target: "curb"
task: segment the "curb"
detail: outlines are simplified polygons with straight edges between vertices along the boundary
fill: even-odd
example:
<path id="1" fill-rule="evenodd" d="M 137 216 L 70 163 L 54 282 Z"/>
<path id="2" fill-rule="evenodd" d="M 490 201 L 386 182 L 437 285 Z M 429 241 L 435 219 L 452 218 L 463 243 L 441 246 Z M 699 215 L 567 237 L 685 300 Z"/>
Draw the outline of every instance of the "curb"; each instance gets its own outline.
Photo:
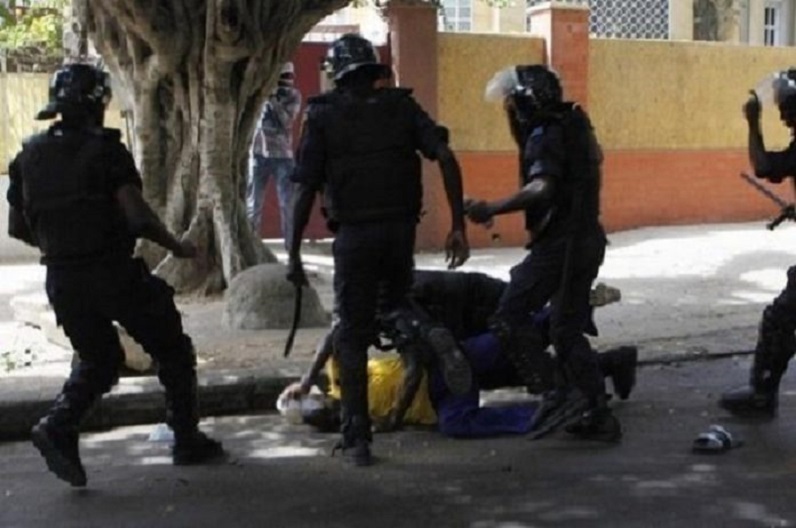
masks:
<path id="1" fill-rule="evenodd" d="M 234 370 L 230 371 L 212 371 L 199 374 L 199 398 L 202 417 L 231 415 L 274 410 L 277 398 L 286 385 L 298 379 L 295 374 L 270 370 Z M 120 426 L 162 423 L 165 418 L 163 390 L 155 376 L 125 378 L 91 410 L 81 426 L 81 431 L 100 431 Z M 47 411 L 55 398 L 54 394 L 38 399 L 23 399 L 15 401 L 0 401 L 0 442 L 28 439 L 30 429 Z M 718 359 L 753 354 L 748 350 L 731 352 L 684 355 L 680 354 L 664 355 L 639 361 L 639 366 L 647 366 Z"/>
<path id="2" fill-rule="evenodd" d="M 227 415 L 274 410 L 277 398 L 286 385 L 296 380 L 297 376 L 272 371 L 259 373 L 251 370 L 238 371 L 215 371 L 199 375 L 199 398 L 202 417 Z M 165 421 L 165 411 L 163 390 L 155 376 L 125 379 L 112 392 L 105 395 L 88 414 L 81 425 L 81 431 L 105 430 L 118 426 L 159 423 Z M 0 442 L 29 439 L 30 428 L 48 411 L 55 397 L 54 393 L 38 399 L 23 399 L 15 401 L 0 401 Z"/>

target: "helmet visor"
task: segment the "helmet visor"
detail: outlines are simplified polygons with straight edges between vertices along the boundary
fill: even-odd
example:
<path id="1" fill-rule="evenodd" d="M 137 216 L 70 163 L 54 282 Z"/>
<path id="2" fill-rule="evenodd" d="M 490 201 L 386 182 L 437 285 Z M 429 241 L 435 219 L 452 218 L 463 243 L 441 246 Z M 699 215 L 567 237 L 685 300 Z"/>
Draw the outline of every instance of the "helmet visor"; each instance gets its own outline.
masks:
<path id="1" fill-rule="evenodd" d="M 498 102 L 502 101 L 507 97 L 513 94 L 519 87 L 519 81 L 515 67 L 512 66 L 495 73 L 491 79 L 487 83 L 485 88 L 484 97 L 487 102 Z"/>
<path id="2" fill-rule="evenodd" d="M 767 106 L 778 106 L 788 98 L 796 95 L 796 81 L 788 75 L 788 71 L 779 71 L 767 76 L 757 84 L 755 91 L 762 105 Z"/>

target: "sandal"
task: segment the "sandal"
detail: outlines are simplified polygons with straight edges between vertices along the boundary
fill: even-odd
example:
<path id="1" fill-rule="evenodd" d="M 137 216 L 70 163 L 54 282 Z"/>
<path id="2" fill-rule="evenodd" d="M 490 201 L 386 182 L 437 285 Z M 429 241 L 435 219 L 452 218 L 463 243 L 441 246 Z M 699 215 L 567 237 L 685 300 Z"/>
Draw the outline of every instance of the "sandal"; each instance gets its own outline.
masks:
<path id="1" fill-rule="evenodd" d="M 708 431 L 700 434 L 694 441 L 692 445 L 692 450 L 694 453 L 707 454 L 718 454 L 723 453 L 732 448 L 740 447 L 744 443 L 739 439 L 735 438 L 723 427 L 719 425 L 711 425 Z"/>

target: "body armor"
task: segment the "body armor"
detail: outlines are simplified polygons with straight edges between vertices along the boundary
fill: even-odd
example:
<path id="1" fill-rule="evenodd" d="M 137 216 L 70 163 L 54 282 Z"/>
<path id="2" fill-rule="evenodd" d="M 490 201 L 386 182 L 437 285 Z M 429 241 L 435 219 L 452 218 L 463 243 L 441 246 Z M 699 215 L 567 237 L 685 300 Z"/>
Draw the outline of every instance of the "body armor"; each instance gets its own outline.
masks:
<path id="1" fill-rule="evenodd" d="M 403 89 L 381 89 L 368 99 L 360 100 L 334 92 L 311 99 L 313 104 L 324 106 L 323 119 L 328 154 L 326 170 L 328 181 L 325 190 L 325 210 L 332 223 L 353 223 L 399 219 L 418 219 L 422 201 L 421 164 L 415 145 L 413 115 L 406 104 L 411 91 Z"/>
<path id="2" fill-rule="evenodd" d="M 544 234 L 546 239 L 550 234 L 565 235 L 570 232 L 590 232 L 599 225 L 599 198 L 601 179 L 602 152 L 587 116 L 576 104 L 562 103 L 558 109 L 542 124 L 533 128 L 529 134 L 521 160 L 521 171 L 522 185 L 526 185 L 539 175 L 552 177 L 554 186 L 552 202 L 547 210 L 534 208 L 525 211 L 526 228 L 530 231 L 535 242 Z M 548 152 L 552 148 L 561 148 L 564 152 Z M 553 165 L 557 161 L 561 164 Z"/>
<path id="3" fill-rule="evenodd" d="M 123 214 L 105 188 L 104 173 L 110 160 L 103 158 L 105 142 L 119 142 L 120 132 L 107 129 L 88 130 L 80 129 L 67 129 L 56 126 L 45 133 L 34 136 L 25 145 L 20 159 L 23 179 L 24 213 L 30 225 L 36 244 L 42 250 L 42 264 L 64 264 L 88 261 L 114 255 L 131 255 L 134 245 L 134 239 L 127 229 Z"/>

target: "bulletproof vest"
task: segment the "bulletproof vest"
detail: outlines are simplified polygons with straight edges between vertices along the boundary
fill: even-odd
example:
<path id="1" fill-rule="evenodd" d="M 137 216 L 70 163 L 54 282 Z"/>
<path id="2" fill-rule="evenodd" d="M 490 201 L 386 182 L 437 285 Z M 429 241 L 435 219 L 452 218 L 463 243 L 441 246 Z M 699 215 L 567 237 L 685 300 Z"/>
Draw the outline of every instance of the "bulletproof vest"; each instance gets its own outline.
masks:
<path id="1" fill-rule="evenodd" d="M 21 157 L 21 169 L 23 185 L 24 212 L 38 246 L 42 252 L 42 264 L 82 263 L 115 255 L 128 255 L 132 253 L 135 239 L 129 232 L 122 212 L 115 203 L 114 197 L 108 194 L 104 180 L 107 169 L 114 160 L 107 158 L 107 149 L 103 148 L 108 142 L 119 141 L 119 132 L 106 129 L 89 130 L 60 128 L 56 126 L 44 133 L 36 135 L 24 145 Z"/>
<path id="2" fill-rule="evenodd" d="M 416 150 L 414 116 L 408 98 L 411 91 L 400 89 L 380 89 L 367 99 L 357 99 L 335 91 L 313 99 L 313 104 L 324 104 L 323 123 L 326 139 L 326 167 L 327 183 L 325 187 L 324 206 L 330 221 L 337 223 L 355 223 L 405 218 L 417 220 L 422 203 L 421 164 Z"/>
<path id="3" fill-rule="evenodd" d="M 578 232 L 599 226 L 599 202 L 600 198 L 602 153 L 590 122 L 584 111 L 574 103 L 564 103 L 554 115 L 543 124 L 533 128 L 528 135 L 521 161 L 521 185 L 530 184 L 529 170 L 538 159 L 550 154 L 543 151 L 547 146 L 544 141 L 544 134 L 561 134 L 563 138 L 562 147 L 564 151 L 556 155 L 564 161 L 562 174 L 556 176 L 552 206 L 548 212 L 529 208 L 525 213 L 526 229 L 537 233 L 546 238 L 573 232 Z"/>

